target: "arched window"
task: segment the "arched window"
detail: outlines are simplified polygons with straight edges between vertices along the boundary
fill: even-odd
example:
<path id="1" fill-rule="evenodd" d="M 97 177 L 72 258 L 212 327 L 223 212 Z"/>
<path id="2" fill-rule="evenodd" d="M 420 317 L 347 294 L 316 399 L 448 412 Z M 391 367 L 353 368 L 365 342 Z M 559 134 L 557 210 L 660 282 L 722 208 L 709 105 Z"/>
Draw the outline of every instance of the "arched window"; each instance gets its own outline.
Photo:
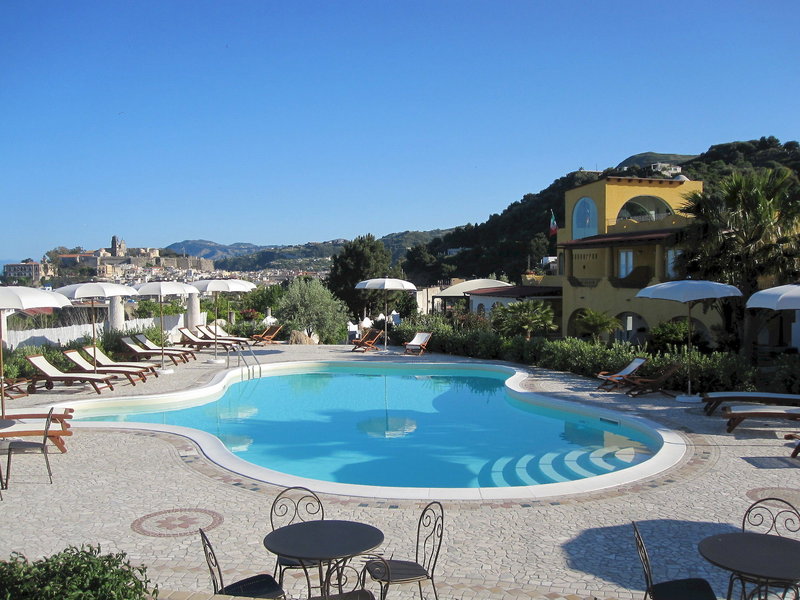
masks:
<path id="1" fill-rule="evenodd" d="M 573 239 L 580 239 L 598 234 L 598 220 L 597 209 L 594 201 L 588 197 L 582 197 L 576 204 L 573 210 L 572 221 L 572 227 Z"/>
<path id="2" fill-rule="evenodd" d="M 672 209 L 663 199 L 653 196 L 637 196 L 628 200 L 621 208 L 617 216 L 617 221 L 628 220 L 628 219 L 641 222 L 646 221 L 656 221 L 674 213 Z"/>

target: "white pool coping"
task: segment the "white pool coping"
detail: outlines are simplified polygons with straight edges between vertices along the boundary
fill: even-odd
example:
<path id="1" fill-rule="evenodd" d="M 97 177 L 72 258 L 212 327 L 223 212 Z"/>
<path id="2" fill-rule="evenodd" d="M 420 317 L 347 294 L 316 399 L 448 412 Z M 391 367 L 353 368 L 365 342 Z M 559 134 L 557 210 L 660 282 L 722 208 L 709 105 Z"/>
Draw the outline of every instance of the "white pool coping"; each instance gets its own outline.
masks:
<path id="1" fill-rule="evenodd" d="M 294 476 L 252 464 L 232 454 L 216 436 L 196 429 L 162 424 L 94 421 L 73 422 L 72 426 L 116 430 L 141 430 L 165 432 L 183 436 L 195 441 L 207 457 L 221 467 L 239 475 L 263 482 L 280 486 L 301 485 L 322 493 L 359 497 L 390 499 L 491 500 L 518 499 L 541 499 L 559 496 L 600 491 L 650 478 L 675 466 L 682 460 L 688 449 L 684 438 L 676 432 L 653 421 L 594 406 L 590 407 L 523 390 L 521 383 L 530 376 L 528 372 L 511 366 L 488 363 L 460 363 L 437 362 L 413 365 L 415 369 L 425 370 L 446 367 L 450 369 L 492 371 L 510 374 L 506 384 L 511 395 L 520 400 L 548 406 L 564 411 L 589 417 L 607 419 L 661 440 L 662 446 L 654 456 L 639 464 L 617 471 L 574 481 L 513 487 L 444 488 L 372 486 L 337 483 Z M 106 399 L 102 398 L 59 404 L 58 408 L 69 406 L 75 410 L 75 416 L 79 418 L 82 409 L 96 411 L 150 403 L 154 408 L 179 405 L 200 405 L 218 399 L 231 384 L 247 379 L 247 366 L 219 372 L 206 384 L 196 388 L 167 393 Z M 291 361 L 260 366 L 262 374 L 278 374 L 331 366 L 357 366 L 361 368 L 409 368 L 408 363 L 400 362 L 371 363 L 344 361 Z"/>

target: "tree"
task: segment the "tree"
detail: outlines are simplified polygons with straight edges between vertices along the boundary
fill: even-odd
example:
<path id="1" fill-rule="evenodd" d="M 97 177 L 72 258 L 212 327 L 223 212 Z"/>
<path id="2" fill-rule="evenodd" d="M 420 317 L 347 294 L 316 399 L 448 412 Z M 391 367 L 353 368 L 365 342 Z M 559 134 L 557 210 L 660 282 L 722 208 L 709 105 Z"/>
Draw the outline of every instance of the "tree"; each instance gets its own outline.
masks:
<path id="1" fill-rule="evenodd" d="M 694 193 L 688 196 L 682 212 L 695 218 L 684 231 L 680 243 L 682 252 L 676 259 L 676 269 L 685 276 L 722 282 L 739 287 L 745 300 L 758 289 L 760 278 L 771 278 L 776 285 L 795 281 L 800 275 L 800 191 L 796 176 L 789 169 L 767 170 L 749 173 L 734 173 L 722 180 L 715 190 Z M 744 327 L 743 310 L 740 305 L 738 312 L 727 314 L 729 322 L 745 336 L 744 348 L 749 349 L 753 333 L 749 325 Z M 722 303 L 729 308 L 731 303 Z"/>
<path id="2" fill-rule="evenodd" d="M 524 332 L 526 339 L 530 340 L 532 333 L 540 331 L 543 333 L 556 330 L 557 326 L 554 322 L 554 313 L 551 306 L 541 301 L 526 300 L 496 307 L 492 312 L 493 326 L 504 335 L 516 335 L 520 330 Z"/>
<path id="3" fill-rule="evenodd" d="M 267 313 L 269 309 L 275 310 L 281 298 L 285 292 L 284 287 L 278 284 L 267 286 L 260 286 L 243 296 L 240 303 L 241 309 L 251 309 L 263 315 Z"/>
<path id="4" fill-rule="evenodd" d="M 354 289 L 357 282 L 368 279 L 390 275 L 390 254 L 386 247 L 371 234 L 366 234 L 346 243 L 340 252 L 332 257 L 332 261 L 330 273 L 328 280 L 328 286 L 333 293 L 346 303 L 351 315 L 358 318 L 367 307 L 383 306 L 383 293 L 368 292 Z"/>
<path id="5" fill-rule="evenodd" d="M 583 331 L 590 334 L 594 343 L 599 343 L 602 335 L 612 333 L 617 330 L 622 328 L 621 322 L 616 318 L 604 312 L 585 308 L 576 319 L 576 325 Z"/>
<path id="6" fill-rule="evenodd" d="M 329 344 L 340 343 L 346 338 L 346 325 L 348 314 L 346 305 L 317 279 L 298 278 L 293 281 L 279 301 L 276 312 L 277 319 L 291 330 L 300 330 L 309 335 L 316 333 L 319 337 L 321 343 Z"/>

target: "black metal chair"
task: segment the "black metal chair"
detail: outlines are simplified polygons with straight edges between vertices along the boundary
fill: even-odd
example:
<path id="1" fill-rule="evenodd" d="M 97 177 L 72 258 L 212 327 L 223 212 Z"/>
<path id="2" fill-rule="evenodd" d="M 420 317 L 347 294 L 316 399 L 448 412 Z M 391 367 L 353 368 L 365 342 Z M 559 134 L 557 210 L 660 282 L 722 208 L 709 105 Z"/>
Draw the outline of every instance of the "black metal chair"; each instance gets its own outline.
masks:
<path id="1" fill-rule="evenodd" d="M 742 520 L 742 531 L 796 538 L 800 536 L 800 513 L 791 503 L 779 498 L 770 497 L 756 501 L 747 508 Z M 758 596 L 760 592 L 769 592 L 761 589 L 765 587 L 761 581 L 735 573 L 730 576 L 727 598 L 731 599 L 734 585 L 738 582 L 741 586 L 741 597 L 749 597 L 754 594 Z M 795 582 L 772 582 L 766 587 L 779 589 L 778 595 L 785 599 L 787 594 L 791 590 L 795 599 L 800 597 L 800 590 Z M 755 587 L 748 595 L 747 584 L 751 584 Z"/>
<path id="2" fill-rule="evenodd" d="M 371 578 L 379 583 L 381 587 L 381 600 L 386 599 L 389 585 L 412 583 L 416 582 L 419 588 L 420 598 L 423 598 L 422 584 L 426 579 L 430 581 L 436 599 L 438 600 L 438 594 L 435 587 L 434 572 L 441 546 L 443 535 L 443 519 L 444 513 L 442 504 L 437 501 L 433 501 L 424 508 L 418 522 L 415 561 L 391 559 L 386 562 L 390 571 L 384 570 L 381 562 L 375 561 L 367 562 L 367 569 Z"/>
<path id="3" fill-rule="evenodd" d="M 34 453 L 41 453 L 44 457 L 48 473 L 50 483 L 52 484 L 52 473 L 49 461 L 48 452 L 48 437 L 49 431 L 52 421 L 52 416 L 54 408 L 50 408 L 45 423 L 42 441 L 11 440 L 4 447 L 0 448 L 0 452 L 7 452 L 7 467 L 3 487 L 8 488 L 8 484 L 11 471 L 12 456 L 15 454 Z"/>
<path id="4" fill-rule="evenodd" d="M 295 486 L 284 489 L 274 500 L 270 512 L 270 523 L 272 530 L 295 523 L 316 520 L 324 520 L 324 508 L 320 499 L 313 491 L 301 486 Z M 279 585 L 283 585 L 284 574 L 287 569 L 303 569 L 305 573 L 310 596 L 311 583 L 307 571 L 308 567 L 314 567 L 318 564 L 307 561 L 303 564 L 294 558 L 278 556 L 273 574 L 277 576 Z"/>
<path id="5" fill-rule="evenodd" d="M 285 598 L 285 593 L 273 576 L 265 573 L 256 575 L 227 585 L 223 583 L 222 571 L 210 542 L 203 529 L 199 529 L 205 556 L 211 576 L 214 593 L 242 597 L 273 599 Z"/>
<path id="6" fill-rule="evenodd" d="M 644 599 L 659 600 L 716 600 L 716 596 L 709 582 L 702 578 L 691 578 L 665 581 L 653 584 L 652 572 L 649 557 L 643 540 L 636 523 L 632 522 L 637 549 L 643 568 L 646 584 Z"/>
<path id="7" fill-rule="evenodd" d="M 374 571 L 381 574 L 385 578 L 390 578 L 391 571 L 388 562 L 381 556 L 369 554 L 362 554 L 354 557 L 342 559 L 332 562 L 327 570 L 322 589 L 322 596 L 310 598 L 309 600 L 375 600 L 375 596 L 370 590 L 366 589 L 367 577 L 367 564 Z"/>

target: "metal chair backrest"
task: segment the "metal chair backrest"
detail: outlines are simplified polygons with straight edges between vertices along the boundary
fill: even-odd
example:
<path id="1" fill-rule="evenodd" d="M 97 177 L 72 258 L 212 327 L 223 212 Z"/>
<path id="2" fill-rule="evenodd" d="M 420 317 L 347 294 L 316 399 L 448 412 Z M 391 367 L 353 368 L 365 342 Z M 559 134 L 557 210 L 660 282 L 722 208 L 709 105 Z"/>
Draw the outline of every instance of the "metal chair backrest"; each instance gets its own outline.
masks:
<path id="1" fill-rule="evenodd" d="M 313 491 L 301 486 L 285 488 L 274 500 L 270 512 L 270 523 L 273 530 L 280 527 L 303 521 L 324 520 L 324 508 L 319 498 Z"/>
<path id="2" fill-rule="evenodd" d="M 418 523 L 416 551 L 416 562 L 427 570 L 429 577 L 432 577 L 438 559 L 443 537 L 443 519 L 444 513 L 442 504 L 436 500 L 428 504 L 423 510 Z"/>
<path id="3" fill-rule="evenodd" d="M 636 522 L 632 522 L 637 549 L 642 565 L 646 583 L 646 588 L 645 597 L 649 596 L 653 587 L 652 572 L 649 557 L 645 545 L 638 528 Z"/>
<path id="4" fill-rule="evenodd" d="M 43 436 L 42 447 L 43 451 L 45 449 L 48 441 L 48 436 L 50 427 L 52 422 L 52 418 L 54 407 L 51 407 L 46 418 Z"/>
<path id="5" fill-rule="evenodd" d="M 355 593 L 366 589 L 367 565 L 369 563 L 373 577 L 383 580 L 389 580 L 390 574 L 390 566 L 382 556 L 370 554 L 362 554 L 331 562 L 328 567 L 323 581 L 322 592 L 323 598 L 337 598 L 341 595 L 352 596 L 363 598 L 365 594 L 356 595 Z M 369 594 L 365 597 L 373 597 Z"/>
<path id="6" fill-rule="evenodd" d="M 776 535 L 786 537 L 786 536 L 795 537 L 800 531 L 800 513 L 792 504 L 782 499 L 770 497 L 755 502 L 745 512 L 742 523 L 742 530 Z"/>
<path id="7" fill-rule="evenodd" d="M 212 546 L 207 536 L 201 527 L 199 531 L 207 564 L 210 572 L 214 593 L 217 594 L 224 586 L 221 569 Z"/>

